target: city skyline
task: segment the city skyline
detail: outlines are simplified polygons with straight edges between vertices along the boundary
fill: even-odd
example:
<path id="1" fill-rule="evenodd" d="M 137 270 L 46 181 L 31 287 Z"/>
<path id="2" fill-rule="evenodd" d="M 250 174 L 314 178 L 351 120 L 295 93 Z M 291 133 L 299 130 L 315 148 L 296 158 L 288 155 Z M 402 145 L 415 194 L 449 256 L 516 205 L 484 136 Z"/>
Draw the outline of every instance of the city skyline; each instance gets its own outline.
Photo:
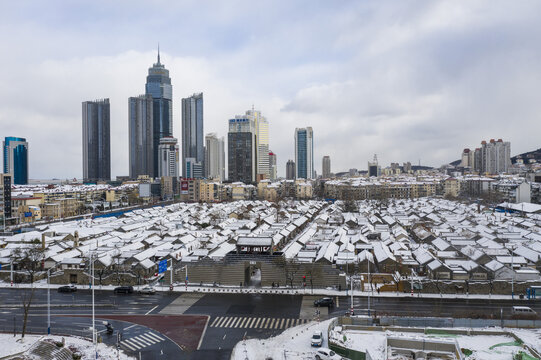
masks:
<path id="1" fill-rule="evenodd" d="M 156 42 L 162 42 L 161 61 L 167 65 L 176 95 L 172 100 L 174 125 L 172 136 L 180 139 L 180 95 L 205 92 L 205 130 L 224 136 L 227 132 L 226 119 L 253 104 L 269 119 L 269 132 L 274 135 L 291 133 L 295 127 L 312 126 L 315 130 L 314 168 L 321 169 L 321 157 L 327 153 L 332 159 L 335 171 L 363 167 L 375 152 L 382 164 L 410 162 L 436 166 L 458 159 L 461 150 L 483 138 L 505 138 L 513 143 L 512 155 L 540 148 L 535 134 L 541 126 L 538 120 L 539 106 L 536 99 L 541 73 L 534 60 L 541 52 L 539 25 L 535 16 L 541 9 L 541 4 L 526 1 L 519 5 L 502 2 L 481 2 L 473 6 L 442 1 L 414 6 L 347 2 L 334 6 L 300 2 L 292 4 L 245 4 L 243 15 L 221 4 L 196 13 L 186 22 L 173 21 L 181 14 L 195 10 L 190 3 L 153 8 L 137 1 L 128 9 L 117 4 L 107 4 L 105 13 L 89 2 L 76 6 L 53 1 L 46 4 L 31 2 L 5 4 L 0 17 L 8 35 L 1 43 L 11 54 L 0 60 L 0 70 L 6 82 L 20 85 L 6 90 L 0 98 L 0 121 L 5 132 L 27 138 L 33 150 L 29 165 L 31 178 L 82 178 L 80 136 L 68 136 L 81 133 L 80 103 L 86 99 L 111 98 L 111 136 L 115 141 L 111 150 L 111 176 L 128 175 L 128 152 L 126 99 L 141 92 L 143 71 L 156 61 Z M 285 162 L 294 157 L 289 136 L 273 136 L 269 145 L 278 155 L 278 176 L 285 176 Z M 183 42 L 175 41 L 179 33 L 184 33 L 197 23 L 202 30 Z M 240 32 L 240 23 L 256 16 L 260 27 Z M 127 26 L 129 18 L 152 30 L 143 32 Z M 51 145 L 49 139 L 60 133 L 69 135 Z M 324 16 L 326 28 L 319 27 Z"/>

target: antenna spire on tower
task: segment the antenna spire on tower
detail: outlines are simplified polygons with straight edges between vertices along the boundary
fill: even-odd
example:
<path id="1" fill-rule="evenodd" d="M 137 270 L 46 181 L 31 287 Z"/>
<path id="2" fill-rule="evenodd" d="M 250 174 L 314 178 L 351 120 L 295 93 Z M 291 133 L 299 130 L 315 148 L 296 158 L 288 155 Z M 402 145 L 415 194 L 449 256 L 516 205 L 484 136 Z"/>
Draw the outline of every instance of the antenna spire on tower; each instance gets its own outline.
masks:
<path id="1" fill-rule="evenodd" d="M 157 64 L 160 65 L 160 54 L 159 41 L 158 44 L 158 49 L 157 60 Z"/>

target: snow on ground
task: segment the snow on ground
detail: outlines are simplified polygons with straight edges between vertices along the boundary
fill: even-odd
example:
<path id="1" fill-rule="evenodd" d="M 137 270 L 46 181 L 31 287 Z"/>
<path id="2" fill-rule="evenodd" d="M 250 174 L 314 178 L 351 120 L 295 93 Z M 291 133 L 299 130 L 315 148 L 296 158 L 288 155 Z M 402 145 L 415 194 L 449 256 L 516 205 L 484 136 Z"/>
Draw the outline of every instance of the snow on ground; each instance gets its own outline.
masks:
<path id="1" fill-rule="evenodd" d="M 82 355 L 82 360 L 88 360 L 95 359 L 94 347 L 91 341 L 85 339 L 74 337 L 50 336 L 26 335 L 23 340 L 19 336 L 15 337 L 9 334 L 0 334 L 0 358 L 26 351 L 39 340 L 50 339 L 57 341 L 62 341 L 63 337 L 65 340 L 65 346 L 71 349 L 75 348 L 77 352 Z M 98 344 L 97 348 L 99 359 L 108 360 L 117 360 L 117 350 L 113 347 L 102 344 Z M 124 360 L 134 360 L 135 358 L 127 355 L 121 351 L 119 359 Z"/>
<path id="2" fill-rule="evenodd" d="M 386 335 L 423 339 L 423 338 L 441 341 L 458 342 L 459 347 L 474 351 L 470 356 L 464 358 L 468 360 L 506 360 L 511 359 L 512 355 L 523 349 L 519 346 L 511 344 L 515 341 L 511 336 L 501 335 L 443 335 L 435 334 L 425 335 L 421 333 L 390 331 L 385 332 L 352 330 L 343 331 L 338 325 L 331 333 L 331 337 L 349 348 L 364 352 L 368 350 L 374 360 L 384 360 Z M 314 322 L 288 329 L 278 336 L 267 339 L 252 339 L 239 342 L 235 347 L 231 356 L 231 360 L 265 360 L 266 358 L 300 360 L 314 357 L 316 349 L 311 347 L 310 339 L 314 331 L 318 330 L 322 331 L 324 338 L 323 347 L 328 347 L 327 330 L 331 319 L 320 323 Z M 527 344 L 541 352 L 541 329 L 502 329 L 506 331 L 512 331 Z M 508 344 L 503 346 L 499 346 L 492 349 L 490 347 L 498 344 Z M 486 330 L 496 331 L 495 327 Z"/>
<path id="3" fill-rule="evenodd" d="M 233 350 L 231 360 L 244 360 L 247 358 L 251 360 L 264 360 L 268 358 L 278 359 L 299 360 L 308 358 L 313 359 L 317 348 L 311 347 L 311 338 L 313 333 L 317 330 L 322 331 L 324 338 L 323 347 L 328 347 L 327 338 L 326 334 L 331 320 L 321 322 L 313 322 L 288 329 L 278 336 L 267 339 L 252 339 L 244 341 L 240 341 Z"/>

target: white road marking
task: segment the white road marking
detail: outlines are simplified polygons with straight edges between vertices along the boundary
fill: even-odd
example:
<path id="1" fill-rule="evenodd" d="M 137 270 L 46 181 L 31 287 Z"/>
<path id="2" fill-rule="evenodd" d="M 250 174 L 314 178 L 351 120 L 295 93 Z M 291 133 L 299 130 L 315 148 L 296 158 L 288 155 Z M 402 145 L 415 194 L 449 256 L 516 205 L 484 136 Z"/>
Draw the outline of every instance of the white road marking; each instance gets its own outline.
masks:
<path id="1" fill-rule="evenodd" d="M 147 315 L 149 314 L 158 307 L 158 305 L 157 305 L 154 307 L 146 313 L 144 314 Z"/>

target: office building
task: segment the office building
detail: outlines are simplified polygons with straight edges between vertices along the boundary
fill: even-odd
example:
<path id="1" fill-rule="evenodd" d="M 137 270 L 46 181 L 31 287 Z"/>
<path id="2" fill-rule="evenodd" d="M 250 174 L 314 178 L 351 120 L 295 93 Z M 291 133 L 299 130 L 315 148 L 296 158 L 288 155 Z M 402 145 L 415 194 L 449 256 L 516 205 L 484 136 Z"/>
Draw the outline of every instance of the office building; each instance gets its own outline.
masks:
<path id="1" fill-rule="evenodd" d="M 256 183 L 256 175 L 257 165 L 256 150 L 257 140 L 255 125 L 253 117 L 236 116 L 236 119 L 229 119 L 228 146 L 228 180 L 233 182 Z"/>
<path id="2" fill-rule="evenodd" d="M 257 168 L 257 180 L 269 179 L 270 175 L 269 158 L 269 125 L 267 119 L 261 115 L 261 111 L 256 111 L 252 106 L 252 110 L 246 111 L 246 117 L 252 118 L 254 122 L 257 146 L 256 144 Z"/>
<path id="3" fill-rule="evenodd" d="M 311 127 L 305 128 L 295 128 L 295 154 L 296 174 L 296 178 L 310 179 L 314 178 L 313 146 L 313 131 Z"/>
<path id="4" fill-rule="evenodd" d="M 327 154 L 326 156 L 323 156 L 322 163 L 322 177 L 323 179 L 327 179 L 331 177 L 331 165 L 330 158 Z"/>
<path id="5" fill-rule="evenodd" d="M 160 61 L 160 54 L 158 49 L 157 61 L 148 71 L 145 94 L 152 96 L 153 102 L 153 164 L 152 162 L 153 170 L 152 177 L 156 177 L 159 172 L 158 166 L 159 166 L 158 158 L 160 139 L 166 137 L 173 136 L 172 101 L 172 89 L 171 80 L 169 76 L 169 72 Z"/>
<path id="6" fill-rule="evenodd" d="M 5 226 L 5 222 L 12 217 L 11 196 L 12 178 L 12 174 L 0 174 L 0 216 L 2 216 L 2 219 L 0 219 L 0 225 Z"/>
<path id="7" fill-rule="evenodd" d="M 204 160 L 205 162 L 205 157 L 203 137 L 203 93 L 193 94 L 191 97 L 182 99 L 182 153 L 183 169 L 186 169 L 186 158 L 192 158 L 201 166 L 203 170 L 205 169 Z M 184 177 L 189 178 L 186 173 L 182 173 Z M 201 177 L 206 176 L 203 172 Z"/>
<path id="8" fill-rule="evenodd" d="M 146 175 L 152 178 L 159 176 L 154 171 L 154 136 L 153 113 L 153 105 L 154 101 L 151 95 L 140 95 L 139 97 L 129 97 L 129 175 L 131 179 L 136 179 L 141 175 Z"/>
<path id="9" fill-rule="evenodd" d="M 28 183 L 28 143 L 25 138 L 11 137 L 5 137 L 3 144 L 3 148 L 4 174 L 12 174 L 12 184 L 19 184 L 23 185 Z"/>
<path id="10" fill-rule="evenodd" d="M 286 166 L 286 179 L 291 180 L 295 179 L 296 177 L 296 171 L 295 162 L 292 160 L 288 160 Z"/>
<path id="11" fill-rule="evenodd" d="M 110 108 L 109 99 L 104 99 L 100 100 L 82 102 L 82 112 L 83 174 L 84 182 L 110 181 L 111 177 L 110 137 Z"/>
<path id="12" fill-rule="evenodd" d="M 218 138 L 216 133 L 208 133 L 205 138 L 205 167 L 206 177 L 212 179 L 218 179 L 221 181 L 225 181 L 225 158 L 224 137 Z"/>
<path id="13" fill-rule="evenodd" d="M 195 160 L 197 159 L 194 158 L 186 158 L 185 161 L 185 167 L 183 170 L 184 174 L 186 174 L 185 178 L 190 179 L 199 179 L 203 177 L 203 169 L 201 163 Z"/>
<path id="14" fill-rule="evenodd" d="M 368 164 L 368 177 L 377 177 L 381 175 L 381 168 L 378 164 L 377 155 L 375 154 L 372 162 L 369 161 Z"/>
<path id="15" fill-rule="evenodd" d="M 177 139 L 173 137 L 165 137 L 160 139 L 159 154 L 159 177 L 167 177 L 178 178 L 179 174 L 178 168 L 179 166 L 179 147 L 177 143 Z"/>
<path id="16" fill-rule="evenodd" d="M 510 142 L 505 142 L 501 139 L 496 140 L 492 139 L 487 143 L 486 141 L 482 141 L 481 152 L 481 172 L 491 174 L 507 173 L 510 165 L 511 165 L 510 148 Z"/>
<path id="17" fill-rule="evenodd" d="M 270 180 L 275 181 L 277 178 L 277 159 L 276 154 L 271 151 L 269 151 L 269 172 Z"/>

